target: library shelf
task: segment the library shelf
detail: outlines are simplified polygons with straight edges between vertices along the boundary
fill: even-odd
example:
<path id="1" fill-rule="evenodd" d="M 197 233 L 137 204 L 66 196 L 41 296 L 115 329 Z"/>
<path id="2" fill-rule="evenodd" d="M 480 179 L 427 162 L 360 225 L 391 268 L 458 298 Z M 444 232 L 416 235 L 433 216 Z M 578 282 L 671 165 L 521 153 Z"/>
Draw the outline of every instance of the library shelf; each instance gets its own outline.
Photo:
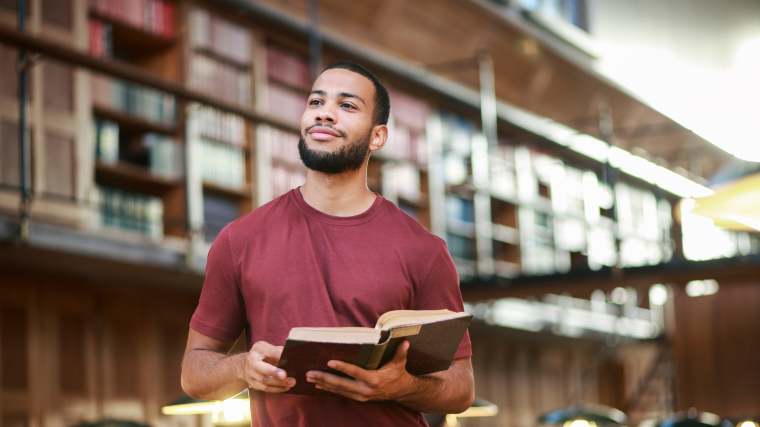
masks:
<path id="1" fill-rule="evenodd" d="M 177 127 L 173 124 L 167 124 L 149 120 L 106 106 L 95 104 L 93 107 L 93 114 L 100 118 L 111 120 L 119 124 L 120 128 L 137 132 L 152 132 L 174 136 L 177 132 Z"/>
<path id="2" fill-rule="evenodd" d="M 176 36 L 163 34 L 145 29 L 92 8 L 89 12 L 90 17 L 111 25 L 113 33 L 113 40 L 117 43 L 120 50 L 134 54 L 143 55 L 153 53 L 159 53 L 162 51 L 175 46 L 177 42 Z"/>
<path id="3" fill-rule="evenodd" d="M 155 174 L 142 167 L 123 162 L 109 163 L 97 161 L 95 166 L 96 178 L 98 183 L 136 192 L 158 196 L 161 196 L 172 190 L 178 189 L 183 183 L 182 178 L 170 178 Z"/>
<path id="4" fill-rule="evenodd" d="M 217 62 L 237 69 L 241 71 L 249 71 L 252 67 L 251 62 L 245 63 L 220 53 L 216 50 L 212 48 L 204 46 L 193 46 L 192 51 L 200 54 Z"/>
<path id="5" fill-rule="evenodd" d="M 212 193 L 219 195 L 241 200 L 250 199 L 251 197 L 251 190 L 250 185 L 247 184 L 243 186 L 238 188 L 222 185 L 215 183 L 207 181 L 203 181 L 203 189 Z"/>

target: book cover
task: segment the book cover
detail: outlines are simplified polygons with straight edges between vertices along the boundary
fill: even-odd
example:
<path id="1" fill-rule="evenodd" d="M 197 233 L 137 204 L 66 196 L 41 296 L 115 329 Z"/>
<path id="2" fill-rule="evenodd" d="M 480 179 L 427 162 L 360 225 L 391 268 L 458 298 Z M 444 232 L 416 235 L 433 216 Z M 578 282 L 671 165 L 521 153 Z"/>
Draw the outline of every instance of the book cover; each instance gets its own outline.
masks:
<path id="1" fill-rule="evenodd" d="M 288 375 L 296 379 L 296 385 L 287 392 L 298 394 L 317 394 L 322 393 L 305 380 L 305 374 L 311 370 L 319 370 L 344 375 L 327 367 L 328 360 L 341 360 L 369 370 L 378 369 L 394 357 L 398 345 L 406 339 L 410 342 L 406 368 L 409 373 L 415 375 L 423 375 L 448 369 L 458 346 L 473 316 L 466 313 L 457 313 L 446 310 L 398 310 L 389 312 L 381 316 L 375 328 L 338 327 L 334 328 L 292 328 L 285 344 L 278 366 L 286 371 Z"/>

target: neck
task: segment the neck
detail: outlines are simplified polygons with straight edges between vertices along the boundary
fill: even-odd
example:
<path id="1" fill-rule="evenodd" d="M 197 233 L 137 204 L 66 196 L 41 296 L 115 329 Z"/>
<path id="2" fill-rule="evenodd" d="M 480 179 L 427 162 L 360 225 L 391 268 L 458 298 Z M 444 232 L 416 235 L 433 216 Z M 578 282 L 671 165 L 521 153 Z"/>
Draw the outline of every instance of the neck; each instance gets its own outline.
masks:
<path id="1" fill-rule="evenodd" d="M 326 214 L 337 216 L 351 216 L 361 214 L 372 206 L 376 196 L 367 186 L 367 160 L 361 167 L 354 171 L 349 171 L 339 174 L 328 174 L 308 169 L 304 185 L 299 189 L 305 201 L 314 208 Z"/>

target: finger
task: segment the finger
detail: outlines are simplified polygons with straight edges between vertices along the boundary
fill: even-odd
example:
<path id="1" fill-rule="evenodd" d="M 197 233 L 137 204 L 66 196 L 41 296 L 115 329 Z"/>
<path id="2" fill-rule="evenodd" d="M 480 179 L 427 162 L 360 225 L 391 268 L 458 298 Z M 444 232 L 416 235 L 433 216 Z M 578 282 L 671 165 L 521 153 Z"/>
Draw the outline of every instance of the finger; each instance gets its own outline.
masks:
<path id="1" fill-rule="evenodd" d="M 275 386 L 259 383 L 255 383 L 250 386 L 255 390 L 262 391 L 268 393 L 281 393 L 286 392 L 292 387 L 287 387 Z"/>
<path id="2" fill-rule="evenodd" d="M 261 383 L 269 386 L 282 387 L 287 387 L 289 388 L 295 385 L 296 381 L 294 377 L 289 377 L 282 379 L 276 377 L 261 375 L 255 373 L 250 377 L 254 382 Z"/>
<path id="3" fill-rule="evenodd" d="M 371 400 L 367 396 L 356 393 L 349 392 L 344 390 L 335 388 L 327 385 L 315 385 L 315 388 L 332 393 L 340 395 L 347 398 L 361 402 L 365 402 Z"/>
<path id="4" fill-rule="evenodd" d="M 252 350 L 260 354 L 263 358 L 268 360 L 270 362 L 275 364 L 279 361 L 283 348 L 282 346 L 275 346 L 265 341 L 258 341 L 252 346 Z"/>
<path id="5" fill-rule="evenodd" d="M 306 375 L 306 380 L 316 385 L 334 392 L 344 392 L 362 395 L 369 395 L 372 391 L 368 385 L 361 381 L 349 379 L 328 373 L 319 371 L 309 371 Z"/>
<path id="6" fill-rule="evenodd" d="M 406 358 L 410 344 L 408 340 L 404 340 L 398 347 L 395 352 L 394 359 L 399 358 Z"/>
<path id="7" fill-rule="evenodd" d="M 363 381 L 367 380 L 371 374 L 371 372 L 352 364 L 336 360 L 332 360 L 327 363 L 328 367 L 344 373 L 350 376 L 355 379 Z"/>
<path id="8" fill-rule="evenodd" d="M 254 372 L 260 375 L 265 376 L 275 377 L 281 380 L 286 379 L 287 375 L 284 370 L 262 360 L 258 360 L 252 363 L 252 367 Z"/>
<path id="9" fill-rule="evenodd" d="M 397 347 L 394 356 L 390 363 L 403 363 L 405 366 L 408 352 L 410 345 L 409 341 L 405 340 Z"/>

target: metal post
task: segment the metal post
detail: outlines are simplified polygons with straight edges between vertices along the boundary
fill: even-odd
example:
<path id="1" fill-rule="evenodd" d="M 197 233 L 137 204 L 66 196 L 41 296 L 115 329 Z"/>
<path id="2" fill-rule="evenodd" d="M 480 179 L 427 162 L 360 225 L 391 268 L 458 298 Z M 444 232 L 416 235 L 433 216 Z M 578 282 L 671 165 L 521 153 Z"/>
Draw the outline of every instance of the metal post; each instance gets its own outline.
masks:
<path id="1" fill-rule="evenodd" d="M 27 104 L 27 82 L 28 56 L 25 49 L 19 49 L 18 56 L 17 70 L 18 78 L 18 101 L 19 117 L 18 121 L 19 135 L 19 151 L 20 195 L 19 218 L 20 222 L 19 227 L 19 239 L 23 241 L 28 239 L 29 233 L 29 216 L 31 195 L 29 188 L 30 184 L 29 161 L 30 157 L 28 135 L 27 130 L 27 118 L 26 114 Z M 17 23 L 19 32 L 25 32 L 26 0 L 18 0 L 18 8 Z"/>
<path id="2" fill-rule="evenodd" d="M 495 79 L 493 61 L 491 55 L 487 52 L 483 51 L 478 55 L 479 77 L 481 113 L 481 119 L 483 131 L 487 139 L 489 147 L 498 144 L 498 137 L 497 128 L 498 118 L 496 108 Z"/>
<path id="3" fill-rule="evenodd" d="M 310 72 L 312 80 L 316 79 L 321 69 L 322 45 L 321 36 L 319 30 L 319 0 L 309 0 L 309 27 L 308 31 L 309 51 L 309 58 Z"/>
<path id="4" fill-rule="evenodd" d="M 615 187 L 618 177 L 618 170 L 611 165 L 609 155 L 603 164 L 602 173 L 602 180 L 611 190 L 613 197 L 613 201 L 610 213 L 614 228 L 613 235 L 616 253 L 616 257 L 615 268 L 613 268 L 613 276 L 617 276 L 621 274 L 622 262 L 620 248 L 619 229 L 617 209 L 617 201 L 615 191 Z M 610 152 L 614 146 L 614 124 L 611 110 L 607 105 L 599 109 L 598 120 L 598 128 L 601 139 L 608 144 Z"/>

